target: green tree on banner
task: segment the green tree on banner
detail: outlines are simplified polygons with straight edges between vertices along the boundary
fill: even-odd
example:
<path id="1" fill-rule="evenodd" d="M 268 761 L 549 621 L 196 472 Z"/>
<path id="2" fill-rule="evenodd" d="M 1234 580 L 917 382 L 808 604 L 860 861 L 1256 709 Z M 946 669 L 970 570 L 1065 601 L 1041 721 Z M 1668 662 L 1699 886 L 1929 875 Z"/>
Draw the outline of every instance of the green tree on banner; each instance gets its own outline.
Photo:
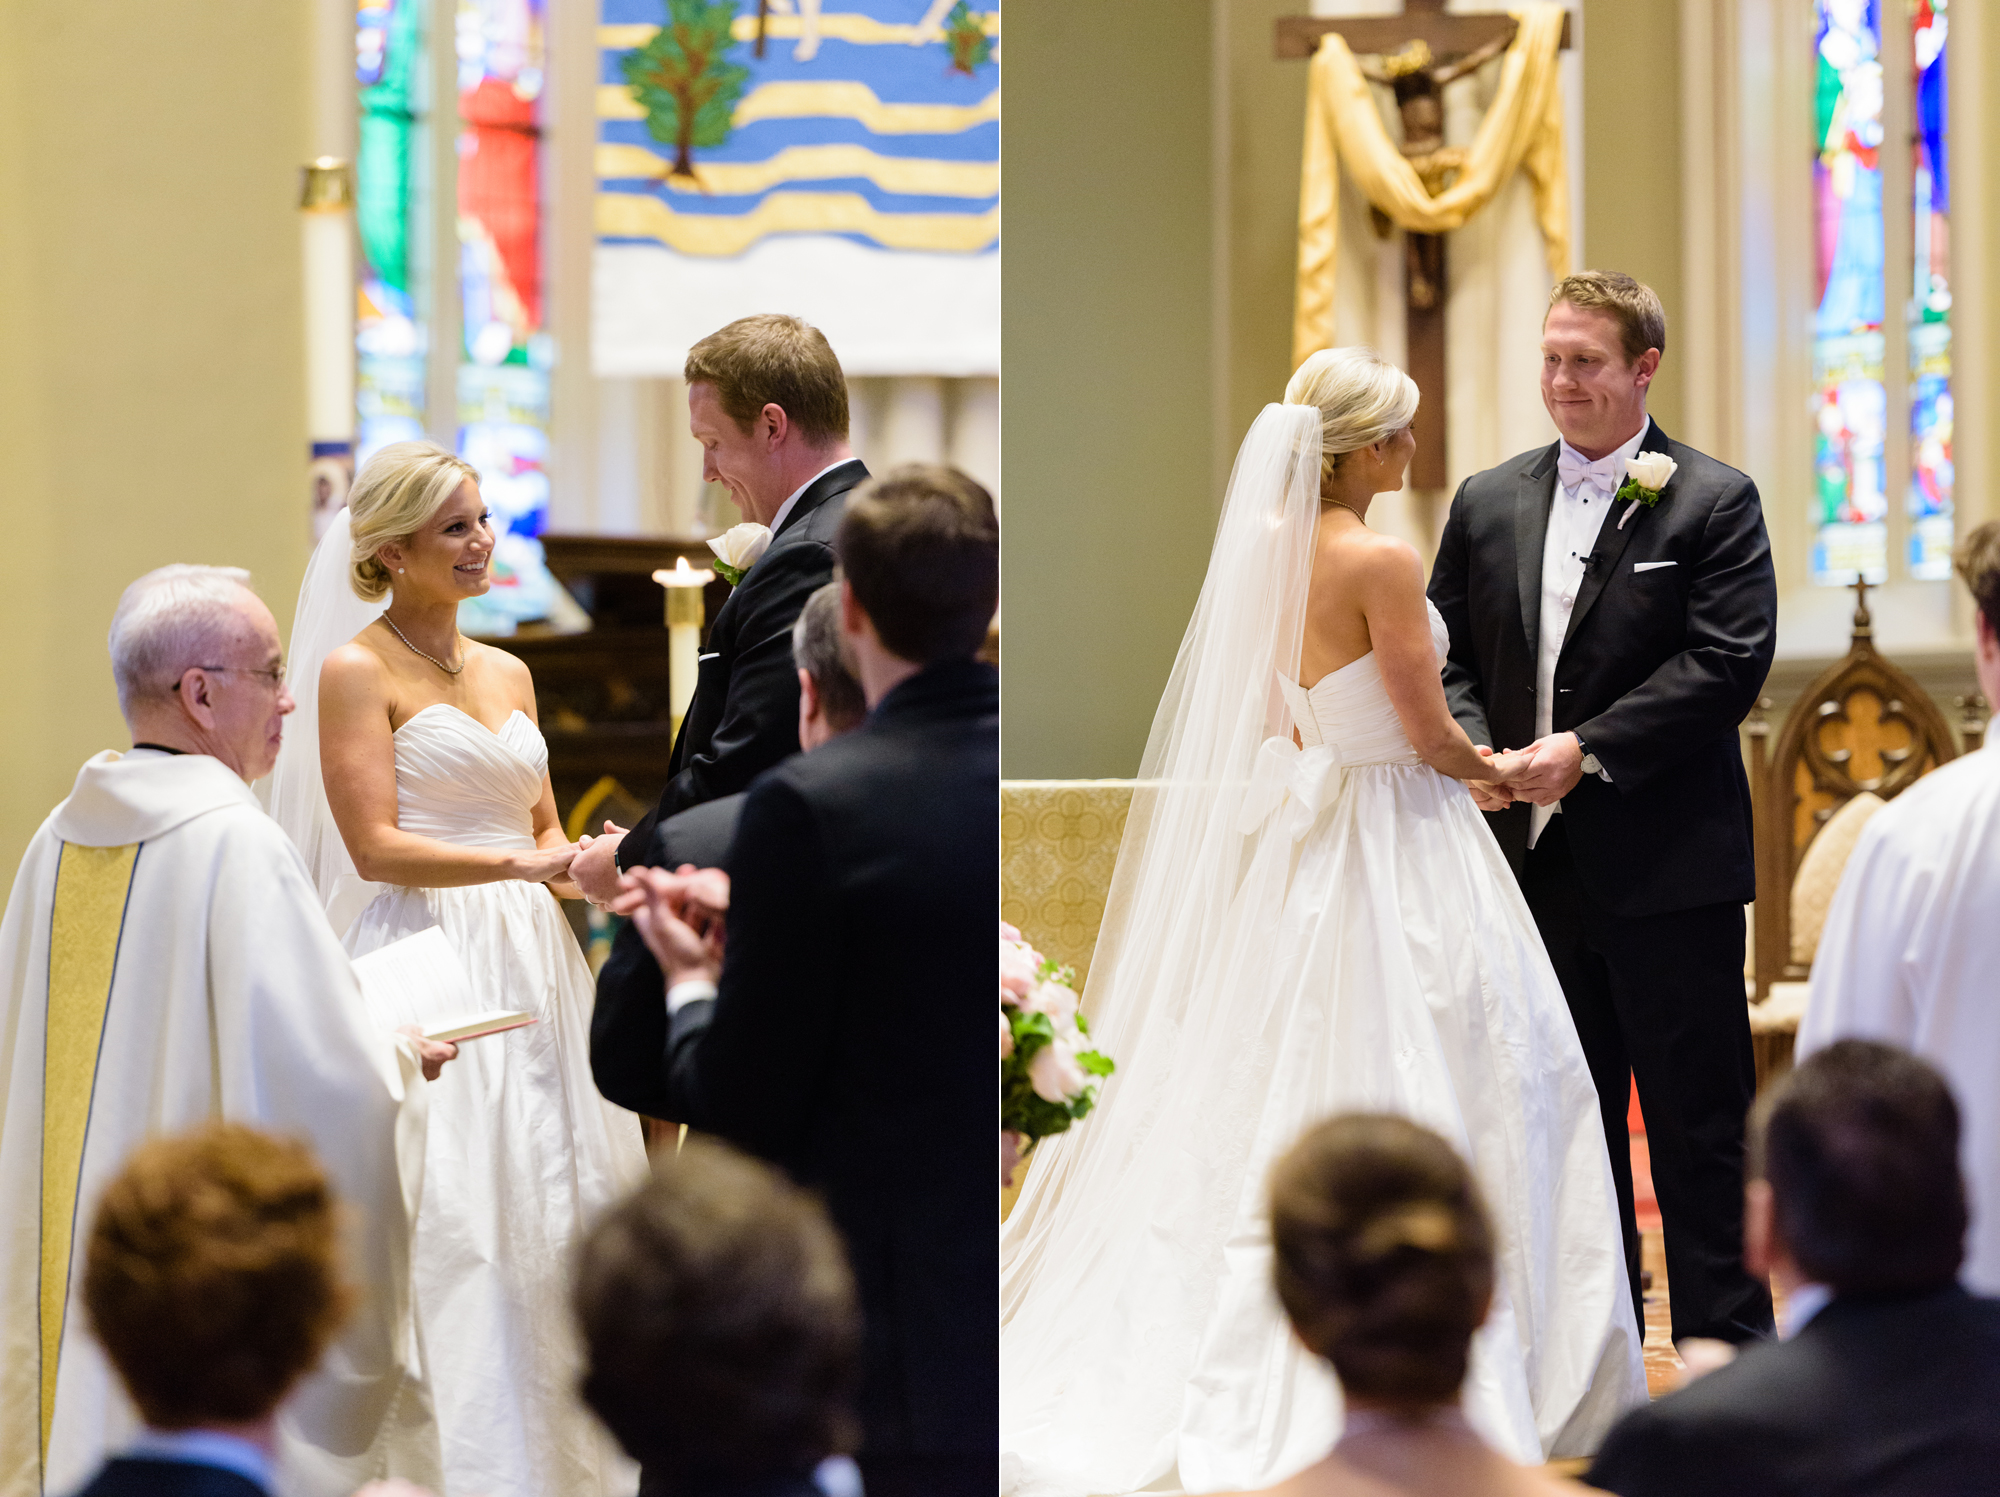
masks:
<path id="1" fill-rule="evenodd" d="M 946 44 L 951 54 L 953 69 L 969 76 L 992 57 L 993 45 L 985 31 L 983 17 L 971 11 L 965 0 L 959 0 L 945 18 Z"/>
<path id="2" fill-rule="evenodd" d="M 621 66 L 635 100 L 646 110 L 649 134 L 676 151 L 670 175 L 699 180 L 694 171 L 693 148 L 721 146 L 729 139 L 735 106 L 743 96 L 750 70 L 726 59 L 733 46 L 732 26 L 736 13 L 735 0 L 668 0 L 666 22 L 645 45 L 625 54 Z"/>

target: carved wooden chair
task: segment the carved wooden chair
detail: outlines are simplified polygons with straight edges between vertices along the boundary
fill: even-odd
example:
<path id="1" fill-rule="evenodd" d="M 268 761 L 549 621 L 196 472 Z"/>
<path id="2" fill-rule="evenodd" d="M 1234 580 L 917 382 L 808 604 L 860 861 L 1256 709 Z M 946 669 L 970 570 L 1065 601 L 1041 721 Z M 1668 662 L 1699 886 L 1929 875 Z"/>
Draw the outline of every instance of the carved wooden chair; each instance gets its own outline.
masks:
<path id="1" fill-rule="evenodd" d="M 1807 687 L 1787 716 L 1773 750 L 1765 698 L 1748 720 L 1757 883 L 1749 997 L 1760 1084 L 1789 1066 L 1821 924 L 1847 855 L 1866 815 L 1960 752 L 1978 747 L 1985 723 L 1979 698 L 1961 698 L 1959 735 L 1919 683 L 1875 650 L 1864 582 L 1858 584 L 1850 652 Z M 1815 842 L 1831 827 L 1830 838 L 1815 851 Z"/>

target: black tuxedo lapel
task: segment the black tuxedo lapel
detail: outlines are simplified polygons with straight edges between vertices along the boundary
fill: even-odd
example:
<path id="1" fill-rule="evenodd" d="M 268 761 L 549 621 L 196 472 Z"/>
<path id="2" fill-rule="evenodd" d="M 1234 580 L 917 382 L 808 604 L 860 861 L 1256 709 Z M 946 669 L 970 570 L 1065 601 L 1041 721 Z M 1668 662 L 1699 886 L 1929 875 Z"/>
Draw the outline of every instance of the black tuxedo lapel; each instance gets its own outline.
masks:
<path id="1" fill-rule="evenodd" d="M 1543 450 L 1528 467 L 1521 470 L 1516 500 L 1514 538 L 1522 622 L 1530 662 L 1538 656 L 1543 560 L 1553 489 L 1550 475 L 1559 450 L 1559 443 Z"/>
<path id="2" fill-rule="evenodd" d="M 834 494 L 849 491 L 868 475 L 859 458 L 850 459 L 827 471 L 809 485 L 773 536 L 773 544 Z"/>
<path id="3" fill-rule="evenodd" d="M 1627 547 L 1644 523 L 1652 507 L 1640 505 L 1621 529 L 1619 522 L 1627 510 L 1633 508 L 1633 501 L 1612 502 L 1601 526 L 1563 639 L 1566 646 L 1598 599 Z M 1649 419 L 1648 431 L 1638 450 L 1642 452 L 1666 452 L 1669 440 L 1656 422 Z M 1672 479 L 1662 492 L 1659 503 L 1671 502 Z"/>

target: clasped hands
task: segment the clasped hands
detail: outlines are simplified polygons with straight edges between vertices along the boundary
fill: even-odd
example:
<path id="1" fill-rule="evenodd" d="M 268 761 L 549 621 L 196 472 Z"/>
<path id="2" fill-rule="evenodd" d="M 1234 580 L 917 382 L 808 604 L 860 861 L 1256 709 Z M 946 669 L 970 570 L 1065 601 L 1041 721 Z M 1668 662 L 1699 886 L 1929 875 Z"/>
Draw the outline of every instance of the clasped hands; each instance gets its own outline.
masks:
<path id="1" fill-rule="evenodd" d="M 1520 800 L 1544 807 L 1558 802 L 1574 788 L 1582 776 L 1582 753 L 1576 733 L 1566 731 L 1542 737 L 1524 749 L 1496 752 L 1486 745 L 1476 745 L 1477 752 L 1487 760 L 1493 771 L 1489 779 L 1465 781 L 1479 810 L 1490 812 L 1503 810 Z"/>
<path id="2" fill-rule="evenodd" d="M 670 985 L 689 980 L 715 981 L 723 960 L 730 889 L 729 875 L 718 869 L 700 869 L 686 863 L 673 872 L 644 866 L 631 869 L 619 879 L 619 891 L 607 906 L 613 913 L 630 918 Z"/>

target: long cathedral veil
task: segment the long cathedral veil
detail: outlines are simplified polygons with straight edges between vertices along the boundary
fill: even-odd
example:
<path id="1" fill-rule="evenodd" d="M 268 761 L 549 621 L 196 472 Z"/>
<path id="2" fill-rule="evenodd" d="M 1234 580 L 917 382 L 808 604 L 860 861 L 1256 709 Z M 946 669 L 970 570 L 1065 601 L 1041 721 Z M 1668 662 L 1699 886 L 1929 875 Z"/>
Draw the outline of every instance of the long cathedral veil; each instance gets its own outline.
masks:
<path id="1" fill-rule="evenodd" d="M 1276 681 L 1280 673 L 1296 682 L 1320 504 L 1321 413 L 1314 405 L 1267 404 L 1242 442 L 1230 479 L 1203 587 L 1152 724 L 1088 977 L 1086 1003 L 1094 1039 L 1123 1065 L 1135 1052 L 1141 1032 L 1171 1033 L 1188 1021 L 1190 990 L 1200 969 L 1214 965 L 1227 913 L 1246 864 L 1255 831 L 1244 825 L 1245 800 L 1260 747 L 1269 735 L 1290 736 L 1293 724 Z M 1003 1324 L 1030 1291 L 1068 1192 L 1067 1212 L 1086 1211 L 1093 1189 L 1089 1136 L 1096 1120 L 1042 1143 L 1003 1234 Z M 1115 1107 L 1122 1077 L 1112 1077 L 1104 1104 Z M 1075 1264 L 1046 1265 L 1060 1279 Z"/>
<path id="2" fill-rule="evenodd" d="M 341 509 L 314 551 L 301 587 L 289 641 L 287 682 L 297 705 L 285 724 L 281 748 L 269 785 L 268 809 L 302 853 L 337 934 L 342 932 L 379 886 L 362 882 L 329 810 L 321 771 L 318 688 L 321 667 L 329 652 L 347 643 L 385 611 L 387 600 L 369 603 L 356 596 L 350 582 L 352 536 L 349 510 Z"/>

